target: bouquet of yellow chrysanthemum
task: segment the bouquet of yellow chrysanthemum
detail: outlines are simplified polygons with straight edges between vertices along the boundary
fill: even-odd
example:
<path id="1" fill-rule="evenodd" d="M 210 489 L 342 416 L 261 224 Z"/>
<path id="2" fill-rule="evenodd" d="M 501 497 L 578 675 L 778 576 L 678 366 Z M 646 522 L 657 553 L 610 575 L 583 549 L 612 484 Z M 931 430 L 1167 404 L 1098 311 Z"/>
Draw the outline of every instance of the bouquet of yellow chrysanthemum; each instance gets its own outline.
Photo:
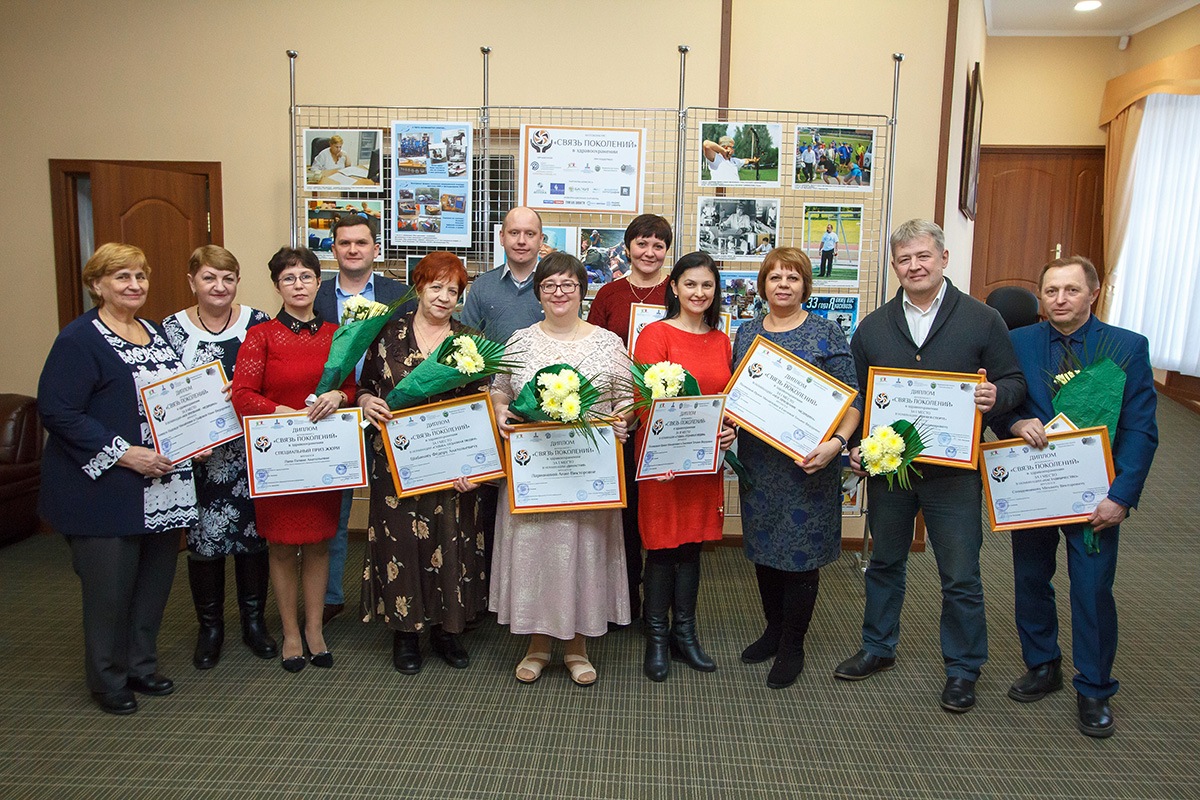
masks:
<path id="1" fill-rule="evenodd" d="M 893 480 L 898 481 L 902 489 L 911 489 L 909 470 L 921 478 L 921 474 L 913 465 L 913 461 L 926 449 L 921 433 L 915 424 L 904 420 L 897 420 L 889 425 L 876 426 L 860 445 L 860 456 L 863 469 L 871 476 L 885 476 L 888 482 L 889 489 L 893 488 Z"/>
<path id="2" fill-rule="evenodd" d="M 590 420 L 601 420 L 601 415 L 591 410 L 601 396 L 601 390 L 577 369 L 566 364 L 560 363 L 542 368 L 521 388 L 510 407 L 511 411 L 530 421 L 544 421 L 568 423 L 579 429 L 590 441 L 595 442 Z"/>
<path id="3" fill-rule="evenodd" d="M 354 368 L 385 325 L 402 305 L 416 296 L 410 291 L 402 298 L 389 305 L 368 300 L 361 295 L 352 296 L 345 301 L 339 327 L 335 332 L 328 357 L 314 394 L 318 395 L 339 387 Z"/>
<path id="4" fill-rule="evenodd" d="M 389 407 L 394 410 L 421 403 L 431 397 L 496 374 L 510 372 L 514 364 L 506 359 L 505 346 L 479 335 L 461 334 L 445 338 L 434 352 L 398 383 L 385 399 Z"/>

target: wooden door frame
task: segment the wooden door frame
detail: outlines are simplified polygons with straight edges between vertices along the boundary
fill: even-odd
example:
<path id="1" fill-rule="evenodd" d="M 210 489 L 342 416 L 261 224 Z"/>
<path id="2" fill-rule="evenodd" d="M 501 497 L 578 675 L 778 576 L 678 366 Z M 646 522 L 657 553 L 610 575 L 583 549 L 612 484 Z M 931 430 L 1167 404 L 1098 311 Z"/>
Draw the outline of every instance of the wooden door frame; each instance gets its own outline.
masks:
<path id="1" fill-rule="evenodd" d="M 53 241 L 54 243 L 57 303 L 60 329 L 82 314 L 82 298 L 80 292 L 80 278 L 82 267 L 78 226 L 78 203 L 76 197 L 76 182 L 79 177 L 91 175 L 93 165 L 103 163 L 206 176 L 208 184 L 210 243 L 223 245 L 223 219 L 221 169 L 221 162 L 119 160 L 103 159 L 49 159 Z"/>

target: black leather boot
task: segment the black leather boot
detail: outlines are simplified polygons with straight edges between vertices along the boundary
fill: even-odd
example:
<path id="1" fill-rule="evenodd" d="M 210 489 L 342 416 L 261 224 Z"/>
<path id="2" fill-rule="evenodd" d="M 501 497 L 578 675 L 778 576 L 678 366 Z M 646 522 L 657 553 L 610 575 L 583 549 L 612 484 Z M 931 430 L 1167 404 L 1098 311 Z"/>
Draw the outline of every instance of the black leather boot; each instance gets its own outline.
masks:
<path id="1" fill-rule="evenodd" d="M 670 658 L 670 637 L 669 610 L 674 599 L 675 566 L 671 564 L 660 564 L 646 561 L 642 581 L 644 597 L 643 608 L 643 628 L 646 641 L 644 664 L 644 674 L 653 681 L 660 682 L 666 679 L 669 672 Z"/>
<path id="2" fill-rule="evenodd" d="M 265 611 L 269 578 L 269 555 L 265 550 L 257 553 L 235 555 L 235 572 L 243 641 L 256 656 L 263 659 L 274 659 L 279 653 L 277 643 L 269 633 L 265 621 Z"/>
<path id="3" fill-rule="evenodd" d="M 673 656 L 680 659 L 696 670 L 704 672 L 711 672 L 717 669 L 715 662 L 710 658 L 699 643 L 696 627 L 696 612 L 700 579 L 700 566 L 698 561 L 677 564 L 674 591 L 673 622 L 671 633 L 671 650 Z"/>
<path id="4" fill-rule="evenodd" d="M 781 636 L 776 659 L 767 677 L 767 687 L 780 690 L 794 683 L 803 670 L 805 658 L 804 641 L 812 618 L 819 586 L 819 569 L 805 572 L 788 574 L 783 580 L 783 600 L 781 612 Z"/>
<path id="5" fill-rule="evenodd" d="M 781 594 L 780 571 L 760 564 L 756 564 L 756 578 L 766 625 L 764 632 L 759 638 L 744 649 L 741 655 L 741 660 L 748 664 L 760 663 L 774 656 L 778 650 L 781 634 L 779 617 L 782 600 Z"/>
<path id="6" fill-rule="evenodd" d="M 224 615 L 225 559 L 221 557 L 213 560 L 202 560 L 187 558 L 189 582 L 199 624 L 199 631 L 193 657 L 193 665 L 200 670 L 212 669 L 218 663 L 224 638 Z"/>

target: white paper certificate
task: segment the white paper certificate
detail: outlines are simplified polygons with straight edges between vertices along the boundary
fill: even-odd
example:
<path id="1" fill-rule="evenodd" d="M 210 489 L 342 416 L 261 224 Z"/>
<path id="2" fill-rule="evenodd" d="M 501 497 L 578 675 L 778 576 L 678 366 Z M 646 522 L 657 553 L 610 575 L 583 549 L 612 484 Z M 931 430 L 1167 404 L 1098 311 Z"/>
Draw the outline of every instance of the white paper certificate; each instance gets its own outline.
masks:
<path id="1" fill-rule="evenodd" d="M 1050 434 L 1078 430 L 1077 426 L 1063 413 L 1059 413 L 1043 426 L 1046 434 Z"/>
<path id="2" fill-rule="evenodd" d="M 316 423 L 309 422 L 304 412 L 247 416 L 243 418 L 251 497 L 261 497 L 365 487 L 367 483 L 364 442 L 361 429 L 362 411 L 356 407 L 338 410 Z"/>
<path id="3" fill-rule="evenodd" d="M 665 306 L 653 304 L 633 303 L 630 307 L 630 324 L 627 337 L 628 345 L 628 353 L 632 356 L 637 339 L 646 326 L 665 317 L 666 313 Z M 723 333 L 731 337 L 732 315 L 728 312 L 721 312 L 720 316 Z"/>
<path id="4" fill-rule="evenodd" d="M 869 367 L 863 426 L 864 436 L 876 427 L 901 420 L 914 423 L 923 434 L 925 449 L 917 462 L 972 469 L 976 467 L 980 435 L 981 415 L 974 402 L 974 393 L 983 376 L 976 374 Z"/>
<path id="5" fill-rule="evenodd" d="M 646 132 L 644 128 L 598 128 L 566 126 L 523 125 L 519 190 L 520 204 L 542 212 L 584 212 L 642 214 Z"/>
<path id="6" fill-rule="evenodd" d="M 170 459 L 174 465 L 205 451 L 242 436 L 242 429 L 232 405 L 222 388 L 228 383 L 221 362 L 213 361 L 176 374 L 170 378 L 143 386 L 139 390 L 156 451 Z"/>
<path id="7" fill-rule="evenodd" d="M 803 458 L 817 446 L 829 438 L 857 394 L 853 389 L 763 337 L 757 335 L 727 385 L 726 414 L 738 424 L 769 445 L 795 459 Z"/>
<path id="8" fill-rule="evenodd" d="M 500 443 L 487 391 L 476 395 L 396 411 L 382 434 L 398 496 L 405 497 L 436 491 L 450 487 L 459 476 L 481 482 L 505 476 L 500 450 Z"/>
<path id="9" fill-rule="evenodd" d="M 1084 523 L 1105 496 L 1115 475 L 1106 427 L 1101 426 L 1049 435 L 1047 447 L 1038 451 L 1020 438 L 985 444 L 981 447 L 985 491 L 993 531 Z"/>
<path id="10" fill-rule="evenodd" d="M 594 424 L 595 444 L 573 426 L 537 423 L 517 426 L 506 444 L 510 511 L 514 514 L 591 509 L 623 508 L 626 504 L 622 450 L 609 424 Z"/>
<path id="11" fill-rule="evenodd" d="M 723 394 L 654 400 L 647 420 L 644 442 L 637 468 L 636 480 L 645 480 L 661 477 L 672 471 L 677 476 L 697 474 L 715 474 L 720 468 L 722 455 L 719 449 L 719 439 L 725 402 Z"/>

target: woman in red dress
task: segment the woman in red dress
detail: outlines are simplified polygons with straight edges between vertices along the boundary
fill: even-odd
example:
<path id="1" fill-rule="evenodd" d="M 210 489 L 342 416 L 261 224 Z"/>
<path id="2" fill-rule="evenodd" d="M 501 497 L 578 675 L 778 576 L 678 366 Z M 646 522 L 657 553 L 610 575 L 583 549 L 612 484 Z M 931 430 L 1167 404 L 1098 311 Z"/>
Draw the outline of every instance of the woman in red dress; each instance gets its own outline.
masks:
<path id="1" fill-rule="evenodd" d="M 269 261 L 270 274 L 284 305 L 275 320 L 250 328 L 238 354 L 232 392 L 233 403 L 239 416 L 295 412 L 305 408 L 306 400 L 320 379 L 337 325 L 320 319 L 312 309 L 320 279 L 320 263 L 308 248 L 281 248 Z M 304 648 L 306 642 L 313 666 L 332 667 L 333 659 L 321 632 L 328 568 L 327 540 L 335 536 L 340 515 L 341 493 L 337 491 L 258 498 L 254 501 L 259 534 L 269 542 L 270 578 L 279 608 L 284 639 L 281 651 L 283 669 L 296 673 L 305 666 Z M 351 403 L 355 387 L 353 371 L 340 388 L 320 395 L 307 410 L 307 418 L 314 422 Z M 298 591 L 303 584 L 305 623 L 303 640 L 298 615 Z M 304 567 L 298 566 L 297 548 Z"/>
<path id="2" fill-rule="evenodd" d="M 711 673 L 717 666 L 702 648 L 696 632 L 696 611 L 699 586 L 701 543 L 720 539 L 723 531 L 724 481 L 721 471 L 713 475 L 668 476 L 661 481 L 647 481 L 640 487 L 639 526 L 647 554 L 643 582 L 643 616 L 646 641 L 644 672 L 653 681 L 666 679 L 672 653 L 694 669 Z M 665 319 L 647 326 L 637 338 L 634 360 L 649 365 L 665 360 L 678 364 L 695 377 L 702 394 L 721 394 L 731 376 L 731 342 L 720 326 L 719 271 L 709 255 L 695 251 L 678 260 L 668 278 Z M 734 428 L 724 426 L 720 438 L 720 450 L 728 450 L 735 438 Z M 639 459 L 644 450 L 646 433 L 644 425 L 638 432 L 637 448 Z"/>

